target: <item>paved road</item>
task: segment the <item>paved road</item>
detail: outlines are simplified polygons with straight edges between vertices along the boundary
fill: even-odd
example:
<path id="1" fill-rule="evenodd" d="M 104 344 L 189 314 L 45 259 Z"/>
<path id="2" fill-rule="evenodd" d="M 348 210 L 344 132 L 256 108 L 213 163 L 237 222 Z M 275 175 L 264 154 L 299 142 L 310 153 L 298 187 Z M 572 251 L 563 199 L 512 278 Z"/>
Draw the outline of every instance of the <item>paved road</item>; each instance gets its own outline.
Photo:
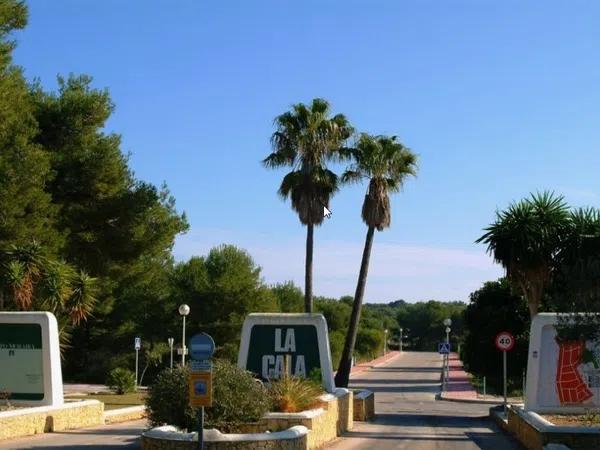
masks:
<path id="1" fill-rule="evenodd" d="M 346 435 L 327 447 L 328 450 L 385 450 L 390 449 L 405 450 L 469 450 L 478 449 L 489 450 L 516 450 L 521 448 L 516 441 L 502 433 L 487 417 L 489 405 L 461 403 L 435 400 L 435 394 L 439 392 L 441 364 L 440 356 L 435 353 L 406 352 L 382 366 L 356 375 L 351 380 L 351 387 L 368 388 L 376 393 L 376 421 L 369 423 L 355 423 L 354 429 Z"/>
<path id="2" fill-rule="evenodd" d="M 146 427 L 146 420 L 138 421 L 86 429 L 43 434 L 31 437 L 23 438 L 0 442 L 0 450 L 23 450 L 27 449 L 46 450 L 55 449 L 72 450 L 131 449 L 140 449 L 139 435 Z"/>

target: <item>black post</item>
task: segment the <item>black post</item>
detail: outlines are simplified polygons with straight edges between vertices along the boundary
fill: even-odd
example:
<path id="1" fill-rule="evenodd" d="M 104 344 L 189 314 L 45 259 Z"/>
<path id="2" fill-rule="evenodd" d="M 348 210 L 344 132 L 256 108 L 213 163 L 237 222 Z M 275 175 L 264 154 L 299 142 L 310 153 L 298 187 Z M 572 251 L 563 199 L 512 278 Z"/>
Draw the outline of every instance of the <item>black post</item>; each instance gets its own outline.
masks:
<path id="1" fill-rule="evenodd" d="M 198 450 L 204 450 L 203 432 L 204 422 L 204 407 L 200 407 L 199 419 L 198 432 Z"/>

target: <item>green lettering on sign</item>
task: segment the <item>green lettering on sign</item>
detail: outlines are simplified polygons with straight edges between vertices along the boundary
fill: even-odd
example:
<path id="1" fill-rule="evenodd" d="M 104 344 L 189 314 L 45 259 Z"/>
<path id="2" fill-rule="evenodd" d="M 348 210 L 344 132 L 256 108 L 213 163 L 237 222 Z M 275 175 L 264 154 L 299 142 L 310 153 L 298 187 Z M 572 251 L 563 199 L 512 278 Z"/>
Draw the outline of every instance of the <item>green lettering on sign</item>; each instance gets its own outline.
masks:
<path id="1" fill-rule="evenodd" d="M 37 324 L 0 324 L 0 372 L 0 390 L 10 393 L 9 399 L 16 400 L 42 400 L 44 396 L 43 375 L 42 345 L 41 326 Z"/>
<path id="2" fill-rule="evenodd" d="M 254 325 L 251 330 L 247 364 L 247 369 L 263 379 L 279 379 L 285 371 L 285 356 L 289 355 L 289 363 L 288 368 L 290 375 L 305 378 L 314 369 L 321 369 L 318 340 L 316 327 L 312 325 Z"/>

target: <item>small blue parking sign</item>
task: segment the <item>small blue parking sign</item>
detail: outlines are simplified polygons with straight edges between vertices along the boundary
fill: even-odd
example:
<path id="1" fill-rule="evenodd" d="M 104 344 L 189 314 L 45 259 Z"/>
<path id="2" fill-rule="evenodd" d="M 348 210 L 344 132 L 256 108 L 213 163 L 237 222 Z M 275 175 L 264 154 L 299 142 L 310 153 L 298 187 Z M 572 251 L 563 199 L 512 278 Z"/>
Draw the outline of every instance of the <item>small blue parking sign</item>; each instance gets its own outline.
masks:
<path id="1" fill-rule="evenodd" d="M 190 354 L 191 359 L 196 361 L 203 360 L 207 360 L 211 358 L 215 350 L 215 345 L 214 341 L 212 337 L 205 333 L 201 333 L 193 336 L 190 340 L 190 344 L 189 348 Z"/>
<path id="2" fill-rule="evenodd" d="M 449 354 L 451 350 L 451 347 L 450 343 L 443 342 L 439 342 L 441 343 L 438 343 L 438 353 L 441 354 Z"/>

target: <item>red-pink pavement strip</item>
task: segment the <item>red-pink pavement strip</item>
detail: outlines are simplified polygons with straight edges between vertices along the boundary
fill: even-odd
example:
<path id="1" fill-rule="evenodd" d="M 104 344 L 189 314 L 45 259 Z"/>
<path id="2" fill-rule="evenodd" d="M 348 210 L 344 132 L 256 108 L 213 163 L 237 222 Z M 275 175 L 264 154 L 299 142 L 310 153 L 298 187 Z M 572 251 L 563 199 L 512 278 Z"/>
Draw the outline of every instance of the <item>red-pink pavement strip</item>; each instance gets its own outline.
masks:
<path id="1" fill-rule="evenodd" d="M 446 391 L 442 392 L 440 397 L 445 400 L 481 400 L 470 382 L 469 374 L 464 371 L 462 362 L 456 353 L 451 353 L 449 356 L 449 377 Z"/>
<path id="2" fill-rule="evenodd" d="M 379 366 L 387 362 L 400 354 L 400 351 L 390 351 L 385 355 L 370 361 L 357 364 L 353 367 L 351 371 L 351 375 L 353 375 L 362 372 L 371 368 Z"/>

